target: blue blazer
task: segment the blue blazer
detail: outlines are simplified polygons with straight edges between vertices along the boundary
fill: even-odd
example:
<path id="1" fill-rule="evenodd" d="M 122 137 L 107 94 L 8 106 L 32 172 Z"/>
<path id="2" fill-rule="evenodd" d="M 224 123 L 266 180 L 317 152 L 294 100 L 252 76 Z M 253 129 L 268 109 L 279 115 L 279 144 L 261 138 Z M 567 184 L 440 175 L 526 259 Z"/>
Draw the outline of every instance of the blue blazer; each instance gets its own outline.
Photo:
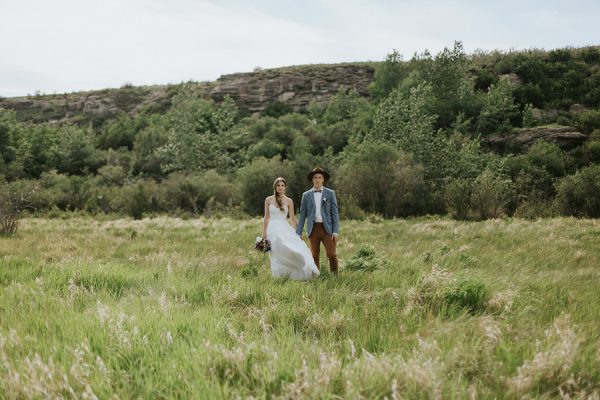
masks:
<path id="1" fill-rule="evenodd" d="M 335 234 L 333 233 L 339 234 L 339 217 L 337 199 L 334 191 L 323 186 L 321 209 L 321 213 L 323 218 L 323 224 L 326 232 L 330 235 Z M 297 235 L 301 235 L 304 227 L 305 221 L 307 226 L 307 234 L 310 238 L 315 220 L 316 208 L 313 191 L 313 187 L 307 191 L 303 193 L 299 213 L 299 217 L 296 231 Z"/>

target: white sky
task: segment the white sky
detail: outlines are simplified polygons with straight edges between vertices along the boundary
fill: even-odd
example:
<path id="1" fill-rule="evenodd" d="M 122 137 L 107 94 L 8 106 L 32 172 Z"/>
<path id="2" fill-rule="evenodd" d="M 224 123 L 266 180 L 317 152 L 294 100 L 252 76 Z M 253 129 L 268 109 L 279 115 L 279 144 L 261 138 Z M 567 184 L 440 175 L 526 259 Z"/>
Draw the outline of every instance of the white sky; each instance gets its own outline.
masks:
<path id="1" fill-rule="evenodd" d="M 122 86 L 125 82 L 137 85 L 176 83 L 191 80 L 199 81 L 214 80 L 222 74 L 251 71 L 258 66 L 265 68 L 304 64 L 381 60 L 395 48 L 408 59 L 415 53 L 428 49 L 434 54 L 460 39 L 469 53 L 476 50 L 577 47 L 600 44 L 600 0 L 547 1 L 405 0 L 257 0 L 253 1 L 227 0 L 0 0 L 0 96 L 7 97 L 41 93 L 58 93 Z"/>

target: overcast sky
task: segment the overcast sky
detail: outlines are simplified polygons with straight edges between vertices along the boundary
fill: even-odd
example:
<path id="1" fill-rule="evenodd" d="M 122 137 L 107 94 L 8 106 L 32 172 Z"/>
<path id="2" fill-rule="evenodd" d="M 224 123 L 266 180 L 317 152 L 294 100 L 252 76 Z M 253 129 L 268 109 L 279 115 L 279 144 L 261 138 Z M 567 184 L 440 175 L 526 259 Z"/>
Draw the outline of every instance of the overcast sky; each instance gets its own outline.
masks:
<path id="1" fill-rule="evenodd" d="M 223 74 L 252 71 L 256 67 L 268 68 L 303 64 L 382 60 L 395 48 L 408 59 L 415 53 L 428 49 L 434 54 L 460 39 L 469 53 L 475 50 L 577 47 L 600 44 L 600 0 L 544 1 L 406 0 L 258 0 L 254 1 L 232 0 L 0 0 L 0 96 L 9 97 L 36 93 L 58 93 L 122 86 L 125 82 L 137 85 L 176 83 L 191 80 L 199 81 L 214 80 Z"/>

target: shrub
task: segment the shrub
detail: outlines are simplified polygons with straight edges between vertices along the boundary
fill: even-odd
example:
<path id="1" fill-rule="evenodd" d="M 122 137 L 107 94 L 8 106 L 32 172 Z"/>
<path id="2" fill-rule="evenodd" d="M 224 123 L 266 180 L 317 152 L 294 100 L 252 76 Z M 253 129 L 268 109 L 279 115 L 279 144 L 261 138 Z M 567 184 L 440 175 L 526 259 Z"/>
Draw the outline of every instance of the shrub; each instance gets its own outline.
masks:
<path id="1" fill-rule="evenodd" d="M 463 276 L 455 276 L 450 272 L 434 264 L 430 273 L 424 274 L 420 279 L 415 288 L 411 288 L 408 293 L 407 306 L 404 312 L 410 312 L 416 308 L 424 308 L 426 307 L 435 312 L 451 312 L 457 310 L 467 310 L 472 313 L 480 312 L 484 310 L 490 296 L 490 292 L 486 285 L 476 279 Z"/>
<path id="2" fill-rule="evenodd" d="M 473 313 L 483 311 L 490 296 L 489 291 L 485 284 L 474 279 L 469 279 L 462 277 L 452 281 L 450 285 L 445 290 L 443 296 L 443 300 L 447 307 L 453 308 L 466 309 Z"/>
<path id="3" fill-rule="evenodd" d="M 252 264 L 245 266 L 241 271 L 241 276 L 245 278 L 249 278 L 258 276 L 258 270 L 256 266 Z"/>
<path id="4" fill-rule="evenodd" d="M 528 150 L 527 155 L 527 159 L 534 165 L 545 168 L 552 176 L 564 176 L 567 166 L 567 160 L 565 155 L 561 148 L 555 144 L 541 140 L 537 140 Z"/>
<path id="5" fill-rule="evenodd" d="M 518 218 L 530 219 L 531 220 L 539 218 L 548 218 L 552 217 L 556 215 L 556 209 L 552 201 L 544 198 L 540 198 L 535 196 L 532 196 L 527 199 L 521 202 L 518 206 L 515 211 L 514 216 Z"/>
<path id="6" fill-rule="evenodd" d="M 126 174 L 122 166 L 118 165 L 106 165 L 98 169 L 98 175 L 100 183 L 106 185 L 122 185 L 125 179 Z"/>
<path id="7" fill-rule="evenodd" d="M 497 132 L 510 131 L 512 128 L 510 121 L 516 115 L 517 111 L 512 92 L 513 90 L 513 84 L 505 79 L 499 81 L 498 84 L 491 85 L 483 100 L 483 106 L 477 122 L 477 128 L 480 133 L 487 134 Z"/>
<path id="8" fill-rule="evenodd" d="M 590 137 L 583 147 L 583 154 L 584 160 L 588 163 L 600 164 L 600 129 L 596 129 L 590 136 Z"/>
<path id="9" fill-rule="evenodd" d="M 576 174 L 562 178 L 557 185 L 557 194 L 555 200 L 557 208 L 561 214 L 582 217 L 596 218 L 600 217 L 600 165 L 593 165 L 580 169 Z"/>
<path id="10" fill-rule="evenodd" d="M 574 115 L 576 127 L 580 130 L 585 133 L 589 133 L 596 129 L 600 129 L 600 110 L 589 110 Z"/>
<path id="11" fill-rule="evenodd" d="M 520 198 L 540 197 L 544 197 L 548 198 L 553 196 L 555 192 L 553 184 L 553 178 L 545 168 L 533 165 L 527 162 L 525 162 L 522 169 L 518 171 L 516 175 L 513 179 L 516 193 Z"/>
<path id="12" fill-rule="evenodd" d="M 261 115 L 277 118 L 284 115 L 291 113 L 295 110 L 289 104 L 279 101 L 275 101 L 266 106 Z"/>
<path id="13" fill-rule="evenodd" d="M 375 270 L 383 267 L 387 264 L 386 261 L 380 258 L 376 255 L 375 251 L 372 247 L 368 246 L 362 246 L 356 254 L 345 264 L 345 268 L 349 270 L 356 271 L 364 271 L 371 272 Z"/>
<path id="14" fill-rule="evenodd" d="M 160 185 L 160 199 L 159 201 L 161 208 L 169 210 L 179 209 L 197 214 L 208 199 L 208 197 L 204 190 L 206 185 L 201 175 L 197 174 L 188 175 L 178 172 L 170 174 Z"/>
<path id="15" fill-rule="evenodd" d="M 523 123 L 523 127 L 532 127 L 536 125 L 536 120 L 534 116 L 533 110 L 534 108 L 533 104 L 529 103 L 527 103 L 523 111 L 522 115 Z"/>
<path id="16" fill-rule="evenodd" d="M 385 61 L 378 64 L 375 73 L 374 81 L 370 84 L 370 91 L 373 97 L 377 99 L 381 99 L 387 97 L 391 91 L 398 87 L 400 83 L 408 74 L 408 70 L 406 66 L 403 62 L 402 56 L 398 51 L 394 50 L 393 52 L 387 55 Z"/>
<path id="17" fill-rule="evenodd" d="M 357 148 L 355 152 L 351 153 L 343 164 L 339 173 L 338 184 L 340 191 L 354 198 L 362 209 L 369 212 L 381 213 L 385 216 L 403 216 L 416 214 L 423 210 L 423 204 L 428 195 L 423 176 L 423 167 L 413 162 L 411 157 L 389 144 L 374 142 L 366 142 Z"/>
<path id="18" fill-rule="evenodd" d="M 481 219 L 497 218 L 503 214 L 504 208 L 511 196 L 512 190 L 512 182 L 497 174 L 488 169 L 486 170 L 475 179 L 471 194 L 471 203 L 476 216 Z"/>
<path id="19" fill-rule="evenodd" d="M 19 218 L 21 210 L 20 205 L 20 198 L 6 183 L 0 184 L 0 235 L 11 235 L 17 231 Z"/>
<path id="20" fill-rule="evenodd" d="M 353 196 L 340 193 L 337 197 L 339 205 L 340 215 L 340 219 L 363 220 L 366 218 L 366 213 L 359 207 L 357 200 Z"/>
<path id="21" fill-rule="evenodd" d="M 287 177 L 291 176 L 293 172 L 289 162 L 282 162 L 277 156 L 269 160 L 261 157 L 254 160 L 237 171 L 237 178 L 244 203 L 244 210 L 251 215 L 263 214 L 264 210 L 264 199 L 273 193 L 273 182 L 278 177 Z M 288 182 L 288 196 L 294 193 L 300 183 L 298 182 Z"/>
<path id="22" fill-rule="evenodd" d="M 85 200 L 81 190 L 86 178 L 78 176 L 70 176 L 57 173 L 55 169 L 48 172 L 43 173 L 40 180 L 40 184 L 46 200 L 49 207 L 55 206 L 62 210 L 74 210 L 83 208 Z"/>
<path id="23" fill-rule="evenodd" d="M 471 194 L 473 183 L 472 179 L 459 178 L 451 181 L 446 187 L 444 195 L 445 204 L 451 216 L 457 219 L 466 219 L 471 208 Z"/>
<path id="24" fill-rule="evenodd" d="M 154 205 L 157 203 L 157 190 L 156 183 L 147 181 L 138 181 L 122 187 L 111 202 L 111 206 L 115 209 L 123 211 L 135 219 L 141 219 L 144 213 L 152 210 Z"/>

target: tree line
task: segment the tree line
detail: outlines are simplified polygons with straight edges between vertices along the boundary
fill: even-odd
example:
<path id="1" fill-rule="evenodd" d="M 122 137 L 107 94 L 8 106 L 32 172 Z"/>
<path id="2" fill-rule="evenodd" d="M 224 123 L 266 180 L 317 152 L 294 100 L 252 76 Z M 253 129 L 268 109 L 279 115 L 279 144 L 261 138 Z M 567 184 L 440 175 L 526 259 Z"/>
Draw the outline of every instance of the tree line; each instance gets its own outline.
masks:
<path id="1" fill-rule="evenodd" d="M 131 116 L 124 113 L 100 124 L 86 125 L 21 122 L 13 110 L 0 109 L 0 190 L 22 199 L 31 211 L 49 213 L 65 210 L 80 210 L 91 213 L 122 213 L 138 218 L 155 212 L 177 215 L 258 215 L 277 175 L 286 177 L 290 196 L 298 203 L 302 192 L 310 185 L 305 176 L 316 165 L 331 171 L 332 180 L 327 184 L 337 190 L 343 218 L 365 218 L 369 213 L 390 217 L 403 217 L 428 214 L 448 214 L 459 219 L 483 219 L 509 215 L 532 218 L 563 214 L 584 217 L 600 217 L 600 52 L 597 47 L 546 51 L 484 52 L 468 55 L 458 41 L 434 56 L 426 51 L 406 61 L 396 50 L 377 66 L 369 97 L 363 97 L 350 88 L 342 88 L 326 105 L 315 102 L 296 112 L 282 103 L 274 103 L 261 114 L 250 115 L 228 97 L 218 104 L 202 97 L 194 83 L 180 84 L 165 112 L 149 109 Z M 552 142 L 540 141 L 517 152 L 498 154 L 485 147 L 485 140 L 489 135 L 543 125 L 566 125 L 590 135 L 583 145 L 567 151 Z M 570 112 L 572 104 L 581 104 L 585 111 Z"/>

